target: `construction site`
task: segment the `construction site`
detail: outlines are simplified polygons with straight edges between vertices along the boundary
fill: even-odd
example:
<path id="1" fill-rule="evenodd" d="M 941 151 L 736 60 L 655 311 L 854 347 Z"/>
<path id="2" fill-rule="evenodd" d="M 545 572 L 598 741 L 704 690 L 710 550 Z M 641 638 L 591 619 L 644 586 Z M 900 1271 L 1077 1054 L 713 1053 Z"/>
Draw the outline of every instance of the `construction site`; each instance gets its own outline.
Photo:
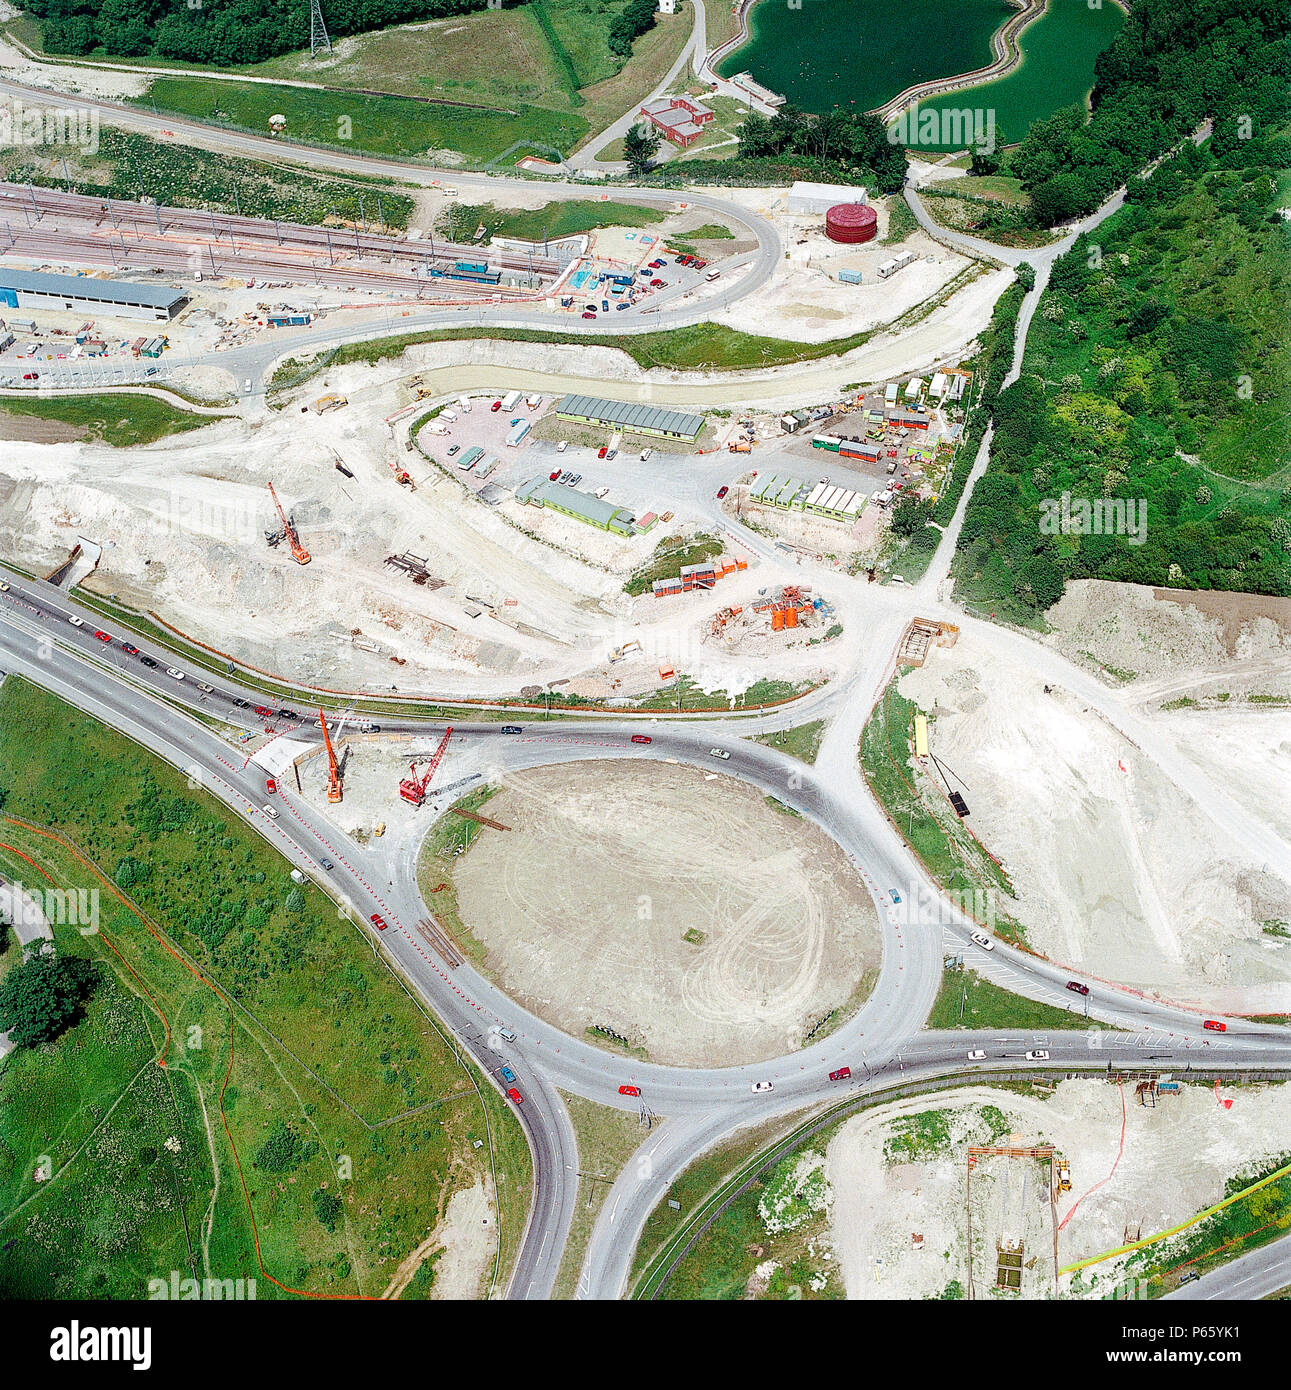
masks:
<path id="1" fill-rule="evenodd" d="M 1134 1296 L 1130 1280 L 1148 1269 L 1176 1284 L 1199 1243 L 1186 1231 L 1159 1242 L 1154 1240 L 1224 1198 L 1231 1179 L 1266 1169 L 1281 1153 L 1280 1140 L 1291 1123 L 1291 1099 L 1279 1085 L 1216 1086 L 1178 1076 L 1154 1078 L 1146 1105 L 1138 1079 L 1110 1077 L 1033 1085 L 1029 1095 L 981 1084 L 940 1097 L 908 1098 L 847 1120 L 827 1148 L 826 1172 L 834 1194 L 830 1232 L 849 1298 L 896 1300 L 946 1297 L 994 1300 Z M 1127 1245 L 1141 1243 L 1143 1254 L 1110 1254 Z"/>
<path id="2" fill-rule="evenodd" d="M 512 997 L 573 1035 L 676 1065 L 715 1065 L 733 1053 L 753 1061 L 799 1047 L 812 1030 L 851 1014 L 870 990 L 881 954 L 874 903 L 840 847 L 814 826 L 775 807 L 754 789 L 722 776 L 679 765 L 613 760 L 536 769 L 506 776 L 484 813 L 509 831 L 475 836 L 468 851 L 433 872 L 451 874 L 463 927 L 479 946 L 478 962 Z"/>

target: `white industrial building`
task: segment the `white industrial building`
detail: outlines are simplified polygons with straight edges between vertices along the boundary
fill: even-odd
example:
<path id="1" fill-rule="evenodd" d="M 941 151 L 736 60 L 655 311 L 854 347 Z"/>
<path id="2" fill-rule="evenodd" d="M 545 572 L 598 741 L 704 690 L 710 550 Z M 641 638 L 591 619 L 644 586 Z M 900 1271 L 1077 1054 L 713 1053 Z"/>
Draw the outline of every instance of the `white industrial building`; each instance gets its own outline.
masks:
<path id="1" fill-rule="evenodd" d="M 185 291 L 164 286 L 81 276 L 33 272 L 0 267 L 0 310 L 16 308 L 84 312 L 159 322 L 169 321 L 189 302 Z"/>
<path id="2" fill-rule="evenodd" d="M 791 187 L 787 201 L 787 210 L 792 213 L 825 213 L 832 207 L 841 204 L 867 204 L 867 190 L 863 187 L 795 181 Z"/>

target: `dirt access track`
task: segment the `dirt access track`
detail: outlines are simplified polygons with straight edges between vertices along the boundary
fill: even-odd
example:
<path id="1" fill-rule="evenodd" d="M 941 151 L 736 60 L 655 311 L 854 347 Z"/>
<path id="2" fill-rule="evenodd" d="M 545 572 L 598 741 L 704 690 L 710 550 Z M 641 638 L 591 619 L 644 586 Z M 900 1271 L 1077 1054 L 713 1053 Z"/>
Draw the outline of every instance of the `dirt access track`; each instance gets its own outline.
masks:
<path id="1" fill-rule="evenodd" d="M 461 919 L 486 952 L 482 965 L 516 1001 L 578 1037 L 595 1025 L 611 1029 L 660 1064 L 705 1065 L 766 1059 L 801 1046 L 805 1032 L 831 1011 L 854 1008 L 881 961 L 876 909 L 842 850 L 820 830 L 731 779 L 677 765 L 612 761 L 531 770 L 509 777 L 483 812 L 512 828 L 509 833 L 481 836 L 454 867 Z"/>

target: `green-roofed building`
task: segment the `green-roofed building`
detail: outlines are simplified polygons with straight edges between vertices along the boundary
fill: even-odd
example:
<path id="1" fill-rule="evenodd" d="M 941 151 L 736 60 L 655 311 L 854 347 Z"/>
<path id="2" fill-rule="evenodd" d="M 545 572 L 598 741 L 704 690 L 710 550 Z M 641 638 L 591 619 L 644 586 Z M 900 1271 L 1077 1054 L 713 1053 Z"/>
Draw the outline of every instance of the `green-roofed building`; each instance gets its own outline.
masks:
<path id="1" fill-rule="evenodd" d="M 626 431 L 650 436 L 695 442 L 704 425 L 704 417 L 698 414 L 644 404 L 623 402 L 571 393 L 561 398 L 556 407 L 557 417 L 573 422 Z"/>

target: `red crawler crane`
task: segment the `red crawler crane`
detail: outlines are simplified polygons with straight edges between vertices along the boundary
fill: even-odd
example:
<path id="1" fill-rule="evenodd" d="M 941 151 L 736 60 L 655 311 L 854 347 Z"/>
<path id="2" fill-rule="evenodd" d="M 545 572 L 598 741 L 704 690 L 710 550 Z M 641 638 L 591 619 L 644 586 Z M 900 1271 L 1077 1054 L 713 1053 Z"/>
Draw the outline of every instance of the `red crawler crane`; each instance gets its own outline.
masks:
<path id="1" fill-rule="evenodd" d="M 300 542 L 299 536 L 294 526 L 282 508 L 271 481 L 268 485 L 285 536 L 288 541 L 293 558 L 300 565 L 308 564 L 311 558 L 309 553 Z"/>
<path id="2" fill-rule="evenodd" d="M 400 782 L 399 791 L 401 798 L 415 806 L 421 806 L 425 799 L 427 789 L 443 757 L 452 734 L 452 728 L 448 727 L 424 774 L 418 778 L 415 762 L 410 763 L 410 777 L 404 779 Z"/>
<path id="3" fill-rule="evenodd" d="M 343 799 L 343 789 L 338 760 L 333 747 L 325 720 L 324 711 L 319 709 L 319 721 L 322 729 L 328 761 L 329 776 L 328 785 L 328 803 L 340 803 Z"/>

